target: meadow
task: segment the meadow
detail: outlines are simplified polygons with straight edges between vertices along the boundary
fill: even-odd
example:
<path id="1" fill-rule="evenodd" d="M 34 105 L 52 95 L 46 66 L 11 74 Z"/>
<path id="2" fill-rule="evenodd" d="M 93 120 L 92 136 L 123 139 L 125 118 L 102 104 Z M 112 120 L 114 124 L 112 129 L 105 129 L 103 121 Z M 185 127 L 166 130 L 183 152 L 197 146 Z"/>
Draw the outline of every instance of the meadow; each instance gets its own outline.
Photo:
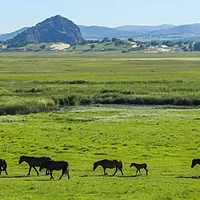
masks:
<path id="1" fill-rule="evenodd" d="M 0 199 L 122 199 L 199 199 L 200 193 L 199 185 L 200 175 L 200 166 L 190 167 L 192 159 L 199 157 L 200 141 L 199 137 L 200 127 L 199 106 L 198 102 L 200 98 L 199 82 L 200 76 L 198 53 L 150 55 L 144 54 L 84 54 L 77 55 L 63 52 L 59 53 L 43 53 L 6 53 L 0 54 L 0 94 L 1 116 L 0 138 L 1 158 L 6 158 L 8 165 L 8 177 L 2 172 L 0 179 Z M 21 155 L 48 156 L 56 160 L 65 160 L 69 162 L 71 180 L 65 176 L 59 181 L 60 171 L 53 172 L 55 179 L 50 181 L 43 170 L 38 177 L 33 170 L 31 176 L 27 178 L 28 168 L 27 163 L 17 164 Z M 103 171 L 100 167 L 93 171 L 93 163 L 104 158 L 122 160 L 124 164 L 124 177 L 119 172 L 114 176 L 103 177 Z M 138 99 L 143 100 L 148 100 L 149 104 L 165 105 L 162 100 L 174 100 L 165 107 L 152 107 L 144 106 L 134 108 L 115 106 L 104 106 L 104 103 L 113 103 L 124 104 L 128 100 Z M 135 176 L 135 169 L 129 167 L 131 162 L 147 162 L 149 167 L 149 176 L 145 177 L 145 170 L 142 176 Z M 174 107 L 175 101 L 180 103 L 181 107 Z M 56 110 L 56 108 L 61 106 L 68 106 L 64 109 Z M 94 104 L 94 106 L 79 106 L 77 105 Z M 114 170 L 109 169 L 107 173 L 112 174 Z"/>
<path id="2" fill-rule="evenodd" d="M 124 54 L 110 53 L 102 54 L 94 53 L 84 54 L 54 53 L 41 52 L 37 53 L 4 53 L 0 55 L 0 68 L 1 72 L 0 77 L 0 114 L 19 114 L 44 111 L 53 109 L 57 106 L 88 104 L 119 104 L 126 103 L 137 104 L 184 105 L 191 106 L 199 105 L 200 93 L 199 86 L 200 78 L 198 53 L 158 55 L 138 54 Z"/>

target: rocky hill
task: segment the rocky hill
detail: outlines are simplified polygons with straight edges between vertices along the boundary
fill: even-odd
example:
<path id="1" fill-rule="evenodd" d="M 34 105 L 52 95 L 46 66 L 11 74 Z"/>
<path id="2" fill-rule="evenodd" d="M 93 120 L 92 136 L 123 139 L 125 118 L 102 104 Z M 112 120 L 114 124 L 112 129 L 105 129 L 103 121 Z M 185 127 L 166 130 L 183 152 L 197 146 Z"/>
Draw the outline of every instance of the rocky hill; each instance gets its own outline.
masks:
<path id="1" fill-rule="evenodd" d="M 11 46 L 22 46 L 31 43 L 53 42 L 57 41 L 72 44 L 84 41 L 83 40 L 79 27 L 71 21 L 59 15 L 55 16 L 47 19 L 42 22 L 38 23 L 37 25 L 27 29 L 13 38 L 7 41 L 7 43 Z"/>

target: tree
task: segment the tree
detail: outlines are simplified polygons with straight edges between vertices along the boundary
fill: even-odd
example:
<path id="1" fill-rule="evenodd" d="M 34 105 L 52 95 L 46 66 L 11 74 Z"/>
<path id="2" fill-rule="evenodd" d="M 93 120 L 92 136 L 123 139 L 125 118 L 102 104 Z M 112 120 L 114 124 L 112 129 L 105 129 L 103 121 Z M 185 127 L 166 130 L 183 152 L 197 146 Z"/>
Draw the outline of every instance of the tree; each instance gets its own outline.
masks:
<path id="1" fill-rule="evenodd" d="M 194 51 L 200 51 L 200 42 L 196 42 L 194 45 Z"/>
<path id="2" fill-rule="evenodd" d="M 183 45 L 183 41 L 179 41 L 178 44 L 179 48 L 180 47 Z"/>
<path id="3" fill-rule="evenodd" d="M 92 49 L 96 48 L 95 47 L 95 45 L 93 44 L 89 47 Z"/>
<path id="4" fill-rule="evenodd" d="M 128 38 L 128 41 L 133 42 L 134 42 L 133 38 Z"/>
<path id="5" fill-rule="evenodd" d="M 155 46 L 159 45 L 159 42 L 155 41 L 151 41 L 151 46 Z"/>
<path id="6" fill-rule="evenodd" d="M 46 47 L 44 44 L 40 46 L 40 49 L 44 50 Z"/>
<path id="7" fill-rule="evenodd" d="M 112 42 L 115 42 L 119 39 L 116 38 L 112 38 Z"/>
<path id="8" fill-rule="evenodd" d="M 189 44 L 189 49 L 190 51 L 194 51 L 194 47 L 192 43 Z"/>
<path id="9" fill-rule="evenodd" d="M 170 47 L 174 46 L 174 42 L 169 40 L 165 41 L 163 41 L 163 45 L 165 45 L 169 47 Z"/>
<path id="10" fill-rule="evenodd" d="M 118 40 L 115 42 L 115 46 L 125 45 L 125 42 L 121 40 Z"/>
<path id="11" fill-rule="evenodd" d="M 110 41 L 108 37 L 104 37 L 106 38 L 103 38 L 102 43 L 105 42 L 109 42 Z"/>

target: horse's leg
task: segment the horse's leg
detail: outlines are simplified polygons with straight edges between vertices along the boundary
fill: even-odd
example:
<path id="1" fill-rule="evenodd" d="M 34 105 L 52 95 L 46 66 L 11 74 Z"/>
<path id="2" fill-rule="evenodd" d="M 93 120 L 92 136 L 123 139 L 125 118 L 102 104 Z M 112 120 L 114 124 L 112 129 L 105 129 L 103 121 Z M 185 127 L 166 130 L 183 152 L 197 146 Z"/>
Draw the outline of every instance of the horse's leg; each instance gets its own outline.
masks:
<path id="1" fill-rule="evenodd" d="M 32 169 L 31 165 L 30 167 L 27 175 L 29 176 L 31 171 L 31 167 Z"/>
<path id="2" fill-rule="evenodd" d="M 65 170 L 62 170 L 62 173 L 59 179 L 60 180 L 64 174 L 65 172 Z"/>
<path id="3" fill-rule="evenodd" d="M 5 171 L 6 175 L 8 175 L 6 168 Z"/>
<path id="4" fill-rule="evenodd" d="M 50 170 L 50 177 L 51 175 L 50 180 L 55 178 L 52 176 L 52 170 Z"/>
<path id="5" fill-rule="evenodd" d="M 69 171 L 68 173 L 67 171 L 68 179 L 70 179 Z"/>
<path id="6" fill-rule="evenodd" d="M 118 169 L 120 170 L 122 175 L 123 175 L 123 172 L 121 168 Z"/>
<path id="7" fill-rule="evenodd" d="M 142 174 L 139 168 L 139 172 L 141 176 Z"/>
<path id="8" fill-rule="evenodd" d="M 68 177 L 68 179 L 70 179 L 69 170 L 68 169 L 65 171 Z"/>
<path id="9" fill-rule="evenodd" d="M 116 173 L 118 169 L 116 166 L 116 169 L 113 175 L 112 175 L 113 177 Z"/>
<path id="10" fill-rule="evenodd" d="M 146 176 L 148 176 L 148 170 L 149 169 L 145 168 L 146 172 Z"/>
<path id="11" fill-rule="evenodd" d="M 46 168 L 46 175 L 49 175 L 49 172 Z"/>
<path id="12" fill-rule="evenodd" d="M 106 172 L 106 168 L 104 168 L 104 174 L 105 176 L 109 174 Z"/>
<path id="13" fill-rule="evenodd" d="M 35 166 L 33 166 L 33 167 L 36 172 L 38 176 L 39 174 Z"/>

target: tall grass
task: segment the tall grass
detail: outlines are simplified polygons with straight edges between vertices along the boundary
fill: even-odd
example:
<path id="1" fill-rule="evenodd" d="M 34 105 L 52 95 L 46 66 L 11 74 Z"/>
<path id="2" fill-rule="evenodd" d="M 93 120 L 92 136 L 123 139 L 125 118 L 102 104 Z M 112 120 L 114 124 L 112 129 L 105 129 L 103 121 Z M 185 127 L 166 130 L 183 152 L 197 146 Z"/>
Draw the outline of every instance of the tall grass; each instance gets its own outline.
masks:
<path id="1" fill-rule="evenodd" d="M 23 114 L 34 113 L 45 112 L 56 109 L 55 108 L 55 102 L 49 99 L 48 100 L 40 99 L 42 100 L 32 101 L 27 101 L 22 104 L 12 103 L 14 104 L 5 104 L 0 106 L 0 115 L 8 115 Z"/>

